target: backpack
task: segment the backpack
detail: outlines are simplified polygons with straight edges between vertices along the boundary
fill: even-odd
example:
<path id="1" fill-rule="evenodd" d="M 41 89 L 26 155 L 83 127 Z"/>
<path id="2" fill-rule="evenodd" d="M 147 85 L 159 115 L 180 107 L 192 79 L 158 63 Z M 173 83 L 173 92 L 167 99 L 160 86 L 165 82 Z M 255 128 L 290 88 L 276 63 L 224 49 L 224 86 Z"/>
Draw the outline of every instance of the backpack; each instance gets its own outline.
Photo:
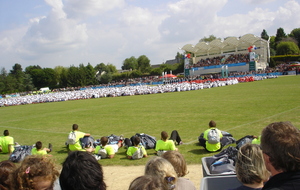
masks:
<path id="1" fill-rule="evenodd" d="M 142 148 L 140 145 L 137 150 L 136 149 L 136 153 L 135 151 L 133 155 L 132 154 L 132 159 L 135 160 L 135 159 L 139 159 L 143 158 L 143 153 Z"/>
<path id="2" fill-rule="evenodd" d="M 72 145 L 76 144 L 76 135 L 75 131 L 71 131 L 73 132 L 70 132 L 69 137 L 68 135 L 67 143 Z"/>
<path id="3" fill-rule="evenodd" d="M 17 147 L 10 156 L 9 159 L 11 161 L 16 163 L 17 162 L 21 162 L 26 156 L 31 155 L 31 151 L 33 147 L 33 146 L 22 145 L 22 146 Z"/>
<path id="4" fill-rule="evenodd" d="M 120 136 L 119 136 L 112 134 L 109 136 L 108 137 L 108 143 L 106 144 L 118 144 L 119 140 L 120 140 Z"/>
<path id="5" fill-rule="evenodd" d="M 86 148 L 92 147 L 93 148 L 95 147 L 94 144 L 95 141 L 93 137 L 91 136 L 86 136 L 80 139 L 81 145 L 83 149 Z"/>
<path id="6" fill-rule="evenodd" d="M 210 129 L 210 132 L 209 130 L 207 137 L 209 145 L 210 144 L 215 144 L 220 143 L 220 135 L 216 129 Z"/>
<path id="7" fill-rule="evenodd" d="M 101 159 L 107 158 L 107 153 L 106 149 L 101 146 L 101 148 L 98 152 L 98 153 L 101 157 Z"/>
<path id="8" fill-rule="evenodd" d="M 156 142 L 156 141 L 155 137 L 142 133 L 136 133 L 137 136 L 140 137 L 142 145 L 146 148 L 144 149 L 151 149 L 155 148 Z"/>

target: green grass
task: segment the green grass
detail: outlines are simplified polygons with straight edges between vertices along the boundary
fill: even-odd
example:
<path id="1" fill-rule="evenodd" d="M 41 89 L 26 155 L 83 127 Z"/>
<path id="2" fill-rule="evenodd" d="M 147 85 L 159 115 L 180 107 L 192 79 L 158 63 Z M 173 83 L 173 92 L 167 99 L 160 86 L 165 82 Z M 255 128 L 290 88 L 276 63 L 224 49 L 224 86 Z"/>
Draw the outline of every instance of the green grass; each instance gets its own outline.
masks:
<path id="1" fill-rule="evenodd" d="M 17 142 L 24 145 L 31 145 L 40 140 L 46 146 L 50 141 L 54 147 L 53 156 L 59 164 L 63 162 L 67 155 L 67 151 L 64 143 L 73 123 L 77 123 L 81 131 L 90 133 L 95 139 L 112 134 L 118 135 L 122 134 L 126 137 L 130 137 L 138 132 L 152 135 L 159 139 L 161 130 L 165 130 L 170 134 L 173 129 L 178 130 L 185 144 L 178 147 L 180 152 L 185 156 L 188 164 L 200 164 L 202 157 L 213 155 L 197 145 L 197 138 L 208 126 L 209 120 L 215 120 L 219 129 L 229 132 L 237 139 L 249 134 L 259 135 L 263 127 L 272 122 L 281 121 L 291 121 L 298 129 L 300 125 L 300 76 L 288 76 L 275 79 L 271 79 L 216 88 L 194 91 L 123 97 L 93 99 L 17 106 L 0 108 L 0 131 L 8 129 Z M 134 161 L 126 159 L 125 149 L 121 148 L 114 159 L 106 159 L 98 161 L 103 165 L 141 165 L 146 163 L 147 159 L 143 159 Z M 9 156 L 1 154 L 0 160 L 6 160 Z M 154 155 L 154 150 L 147 150 L 150 156 Z"/>

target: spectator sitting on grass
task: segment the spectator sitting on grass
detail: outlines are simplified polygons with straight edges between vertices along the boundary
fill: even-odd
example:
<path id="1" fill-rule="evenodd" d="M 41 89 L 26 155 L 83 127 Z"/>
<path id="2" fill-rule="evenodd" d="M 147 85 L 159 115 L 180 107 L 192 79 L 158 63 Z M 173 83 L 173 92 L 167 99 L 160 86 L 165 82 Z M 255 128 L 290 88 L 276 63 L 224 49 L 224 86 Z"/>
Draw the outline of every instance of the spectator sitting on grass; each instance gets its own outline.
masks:
<path id="1" fill-rule="evenodd" d="M 134 136 L 133 138 L 133 142 L 134 146 L 130 146 L 127 151 L 127 158 L 130 159 L 139 159 L 143 157 L 147 157 L 148 156 L 144 146 L 140 145 L 141 140 L 138 136 Z"/>
<path id="2" fill-rule="evenodd" d="M 122 147 L 122 138 L 119 140 L 117 144 L 108 144 L 108 137 L 104 136 L 100 138 L 101 144 L 101 145 L 96 146 L 94 153 L 100 155 L 102 159 L 103 158 L 113 158 L 120 147 Z"/>
<path id="3" fill-rule="evenodd" d="M 168 135 L 166 131 L 162 131 L 161 134 L 161 140 L 159 140 L 156 142 L 155 151 L 157 151 L 157 155 L 160 156 L 165 152 L 169 150 L 176 150 L 177 152 L 178 148 L 175 147 L 175 144 L 173 140 L 168 140 Z"/>
<path id="4" fill-rule="evenodd" d="M 79 128 L 77 124 L 73 124 L 72 129 L 72 131 L 70 133 L 74 132 L 76 137 L 76 141 L 75 144 L 69 144 L 68 147 L 69 145 L 69 150 L 72 151 L 85 151 L 92 152 L 93 150 L 93 148 L 92 147 L 86 148 L 82 148 L 82 146 L 80 142 L 80 139 L 86 136 L 90 136 L 90 134 L 88 133 L 86 133 L 78 131 L 78 127 Z"/>
<path id="5" fill-rule="evenodd" d="M 49 148 L 42 148 L 42 143 L 41 141 L 37 141 L 34 148 L 31 150 L 31 154 L 34 155 L 42 155 L 40 156 L 46 155 L 50 152 L 52 151 L 52 144 L 49 143 Z"/>
<path id="6" fill-rule="evenodd" d="M 3 153 L 7 153 L 11 154 L 14 150 L 14 138 L 10 136 L 9 137 L 9 132 L 8 130 L 4 130 L 3 135 L 5 136 L 1 136 L 0 139 L 0 152 Z"/>

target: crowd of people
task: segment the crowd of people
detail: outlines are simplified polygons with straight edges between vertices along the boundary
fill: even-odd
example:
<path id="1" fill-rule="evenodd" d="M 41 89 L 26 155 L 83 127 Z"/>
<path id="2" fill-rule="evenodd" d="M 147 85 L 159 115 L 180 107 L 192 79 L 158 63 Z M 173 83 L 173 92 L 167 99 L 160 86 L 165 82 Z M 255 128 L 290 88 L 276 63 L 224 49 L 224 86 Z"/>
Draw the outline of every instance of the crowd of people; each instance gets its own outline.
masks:
<path id="1" fill-rule="evenodd" d="M 243 184 L 239 187 L 232 187 L 231 190 L 296 190 L 300 189 L 300 130 L 288 122 L 275 122 L 270 124 L 263 128 L 259 140 L 254 143 L 248 142 L 241 146 L 238 151 L 235 167 L 237 179 Z M 0 162 L 0 189 L 6 190 L 10 189 L 15 190 L 37 189 L 74 190 L 89 190 L 91 189 L 104 190 L 108 187 L 105 182 L 105 175 L 101 165 L 94 155 L 98 153 L 88 147 L 78 147 L 78 149 L 74 149 L 75 145 L 70 151 L 62 166 L 62 170 L 57 166 L 50 157 L 43 154 L 27 156 L 19 165 L 7 160 Z M 191 181 L 184 177 L 188 172 L 187 164 L 183 156 L 175 146 L 176 141 L 178 145 L 182 144 L 178 131 L 172 131 L 169 139 L 167 131 L 161 131 L 161 139 L 157 143 L 155 149 L 158 155 L 150 157 L 145 165 L 144 174 L 132 180 L 128 187 L 129 190 L 170 190 L 175 189 L 196 190 L 195 186 Z M 210 120 L 209 127 L 199 139 L 201 145 L 200 138 L 203 138 L 202 146 L 209 152 L 216 152 L 221 151 L 224 146 L 222 132 L 216 128 L 216 122 Z M 134 135 L 134 141 L 132 151 L 127 146 L 127 158 L 133 159 L 132 155 L 140 146 L 140 139 Z M 13 141 L 3 144 L 3 138 L 7 138 L 7 130 L 4 130 L 5 135 L 0 137 L 0 141 L 1 151 L 6 150 L 11 151 Z M 78 125 L 74 124 L 70 133 L 75 132 L 82 137 L 90 135 L 78 131 Z M 106 146 L 113 146 L 107 143 L 108 139 L 102 138 L 99 147 L 99 151 Z M 124 142 L 121 137 L 116 143 L 117 148 Z M 38 142 L 35 144 L 42 150 L 42 144 Z M 76 138 L 74 143 L 79 143 Z M 113 156 L 106 157 L 112 159 Z M 159 154 L 158 151 L 164 151 Z M 73 135 L 69 135 L 69 139 Z"/>
<path id="2" fill-rule="evenodd" d="M 197 63 L 192 66 L 194 67 L 202 67 L 216 65 L 223 65 L 235 63 L 248 62 L 249 62 L 249 54 L 247 53 L 243 54 L 235 54 L 227 55 L 212 57 L 213 58 L 200 59 Z"/>
<path id="3" fill-rule="evenodd" d="M 0 99 L 0 107 L 5 106 L 23 105 L 28 104 L 41 103 L 63 101 L 74 100 L 96 98 L 111 97 L 128 96 L 150 94 L 164 93 L 171 92 L 178 92 L 183 91 L 198 90 L 208 88 L 230 85 L 237 84 L 238 80 L 235 78 L 229 78 L 231 79 L 212 81 L 214 82 L 209 81 L 202 83 L 193 82 L 171 83 L 160 85 L 148 86 L 150 85 L 127 86 L 121 87 L 99 88 L 86 88 L 85 90 L 69 91 L 61 91 L 52 93 L 44 94 L 33 95 L 21 96 L 9 98 L 4 98 Z"/>

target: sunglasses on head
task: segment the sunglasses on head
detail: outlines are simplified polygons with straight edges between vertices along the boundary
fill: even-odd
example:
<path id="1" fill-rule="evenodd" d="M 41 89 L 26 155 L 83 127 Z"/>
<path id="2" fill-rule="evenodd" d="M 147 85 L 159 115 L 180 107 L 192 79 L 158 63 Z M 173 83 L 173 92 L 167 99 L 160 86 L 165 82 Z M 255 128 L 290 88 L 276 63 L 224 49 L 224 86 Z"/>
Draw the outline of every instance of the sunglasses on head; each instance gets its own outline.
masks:
<path id="1" fill-rule="evenodd" d="M 165 180 L 169 182 L 171 182 L 175 180 L 175 177 L 165 177 Z"/>

